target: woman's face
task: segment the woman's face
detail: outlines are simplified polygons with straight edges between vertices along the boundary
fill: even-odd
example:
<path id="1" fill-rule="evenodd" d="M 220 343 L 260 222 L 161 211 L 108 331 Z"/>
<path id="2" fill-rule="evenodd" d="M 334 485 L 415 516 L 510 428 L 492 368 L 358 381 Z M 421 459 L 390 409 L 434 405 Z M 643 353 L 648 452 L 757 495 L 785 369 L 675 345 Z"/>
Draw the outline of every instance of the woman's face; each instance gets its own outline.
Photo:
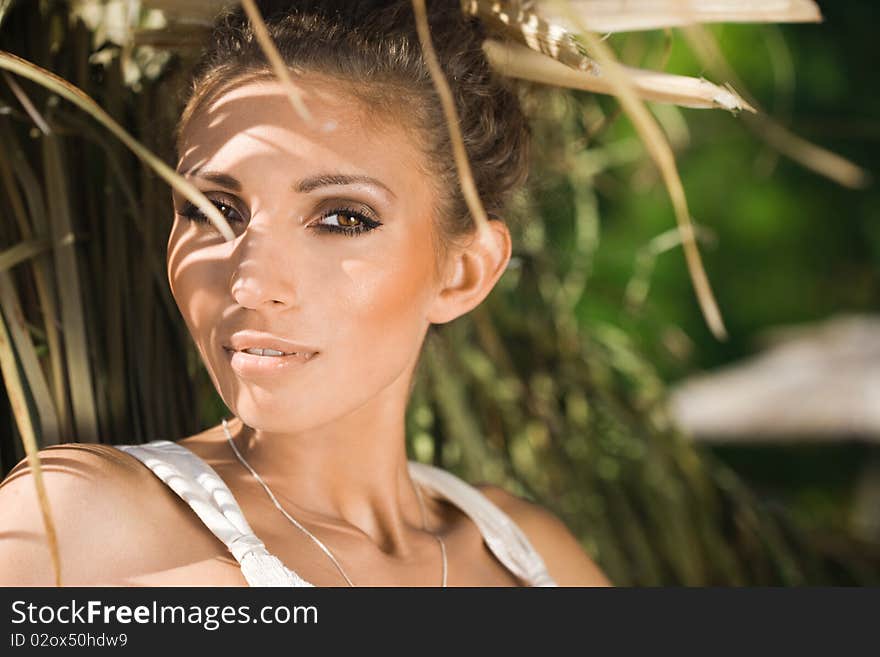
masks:
<path id="1" fill-rule="evenodd" d="M 282 87 L 276 81 L 251 81 L 225 93 L 195 115 L 182 136 L 179 169 L 222 210 L 237 237 L 228 242 L 184 198 L 175 196 L 175 219 L 168 243 L 167 264 L 171 290 L 212 379 L 226 405 L 249 425 L 268 432 L 305 431 L 346 415 L 387 391 L 402 389 L 401 376 L 408 381 L 428 325 L 429 308 L 438 291 L 433 230 L 435 198 L 419 146 L 399 124 L 374 116 L 339 83 L 308 78 L 298 82 L 314 121 L 307 123 L 294 110 Z M 281 358 L 243 353 L 244 348 L 273 346 L 280 351 L 298 353 Z"/>

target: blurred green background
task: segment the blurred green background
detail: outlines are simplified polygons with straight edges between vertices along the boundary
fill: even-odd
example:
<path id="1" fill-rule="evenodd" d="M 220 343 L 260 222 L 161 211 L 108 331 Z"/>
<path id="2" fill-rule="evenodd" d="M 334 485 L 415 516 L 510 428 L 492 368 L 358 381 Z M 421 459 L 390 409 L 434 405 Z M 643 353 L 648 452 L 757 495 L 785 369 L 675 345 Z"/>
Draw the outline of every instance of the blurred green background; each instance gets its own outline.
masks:
<path id="1" fill-rule="evenodd" d="M 702 245 L 702 254 L 731 338 L 722 343 L 711 336 L 695 302 L 680 248 L 658 256 L 645 303 L 634 313 L 621 305 L 623 287 L 634 271 L 634 253 L 671 225 L 669 202 L 655 172 L 640 163 L 611 172 L 596 186 L 609 192 L 601 197 L 601 244 L 597 251 L 590 289 L 579 308 L 581 321 L 606 320 L 624 328 L 667 384 L 741 360 L 758 351 L 757 337 L 768 327 L 814 322 L 845 313 L 876 313 L 880 305 L 880 194 L 875 183 L 864 189 L 847 189 L 781 156 L 746 128 L 739 116 L 685 109 L 690 144 L 678 151 L 677 158 L 693 217 L 713 233 L 712 243 Z M 872 59 L 870 30 L 877 10 L 868 3 L 846 1 L 820 3 L 826 22 L 819 24 L 759 26 L 729 25 L 712 27 L 728 60 L 768 112 L 800 136 L 852 160 L 875 176 L 880 169 L 880 101 Z M 712 451 L 746 480 L 769 502 L 785 509 L 820 539 L 833 542 L 835 536 L 851 531 L 852 500 L 865 469 L 878 459 L 877 435 L 855 439 L 825 437 L 824 442 L 796 441 L 712 445 Z M 669 65 L 670 70 L 701 70 L 682 38 L 675 39 Z M 615 127 L 621 140 L 632 134 L 628 123 L 620 121 Z"/>
<path id="2" fill-rule="evenodd" d="M 880 305 L 880 208 L 876 184 L 861 190 L 846 189 L 780 156 L 745 127 L 740 119 L 726 113 L 683 109 L 691 144 L 678 152 L 678 162 L 693 216 L 715 234 L 715 245 L 702 247 L 706 264 L 731 337 L 724 343 L 712 339 L 688 290 L 687 273 L 679 250 L 661 257 L 652 276 L 650 298 L 637 318 L 620 311 L 620 287 L 633 272 L 633 252 L 671 226 L 668 198 L 650 169 L 633 181 L 633 166 L 612 172 L 606 184 L 611 197 L 602 199 L 602 248 L 597 252 L 592 293 L 582 306 L 582 318 L 610 318 L 628 329 L 667 381 L 696 370 L 713 368 L 750 354 L 753 336 L 764 327 L 821 319 L 840 312 L 874 312 Z M 869 50 L 872 8 L 863 2 L 822 3 L 825 23 L 771 26 L 727 25 L 712 28 L 730 63 L 769 112 L 800 136 L 844 156 L 873 173 L 878 171 L 877 143 L 880 138 L 880 96 Z M 680 328 L 694 344 L 686 359 L 677 358 L 661 347 L 660 335 L 671 325 Z M 680 37 L 673 42 L 670 70 L 701 71 Z M 615 126 L 621 138 L 632 134 L 626 121 Z M 786 50 L 791 69 L 773 59 Z"/>

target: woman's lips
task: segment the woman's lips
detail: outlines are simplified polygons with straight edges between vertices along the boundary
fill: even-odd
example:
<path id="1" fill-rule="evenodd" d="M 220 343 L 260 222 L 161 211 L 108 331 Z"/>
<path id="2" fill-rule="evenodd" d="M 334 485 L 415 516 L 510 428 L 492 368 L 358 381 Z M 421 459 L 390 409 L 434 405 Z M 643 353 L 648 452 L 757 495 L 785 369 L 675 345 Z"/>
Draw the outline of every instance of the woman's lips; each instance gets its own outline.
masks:
<path id="1" fill-rule="evenodd" d="M 236 331 L 229 336 L 222 344 L 226 348 L 239 351 L 256 348 L 276 350 L 286 354 L 295 352 L 300 353 L 315 353 L 319 350 L 313 346 L 291 341 L 286 338 L 270 333 L 248 329 Z"/>
<path id="2" fill-rule="evenodd" d="M 281 375 L 296 368 L 302 367 L 318 356 L 320 352 L 299 352 L 288 355 L 278 356 L 267 356 L 257 355 L 224 347 L 232 369 L 242 378 L 248 379 L 255 378 L 262 378 Z"/>

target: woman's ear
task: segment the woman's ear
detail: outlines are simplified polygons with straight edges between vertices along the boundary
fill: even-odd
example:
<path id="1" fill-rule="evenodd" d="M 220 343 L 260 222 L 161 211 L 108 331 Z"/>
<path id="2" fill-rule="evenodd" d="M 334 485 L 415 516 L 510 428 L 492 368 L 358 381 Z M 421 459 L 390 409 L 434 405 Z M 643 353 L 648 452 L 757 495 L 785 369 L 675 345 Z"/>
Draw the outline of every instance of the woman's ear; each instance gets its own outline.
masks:
<path id="1" fill-rule="evenodd" d="M 427 318 L 430 323 L 442 324 L 451 321 L 475 308 L 491 291 L 506 268 L 511 255 L 511 240 L 509 231 L 505 223 L 498 219 L 491 219 L 483 229 L 478 229 L 469 243 L 450 252 L 441 287 L 429 310 Z"/>

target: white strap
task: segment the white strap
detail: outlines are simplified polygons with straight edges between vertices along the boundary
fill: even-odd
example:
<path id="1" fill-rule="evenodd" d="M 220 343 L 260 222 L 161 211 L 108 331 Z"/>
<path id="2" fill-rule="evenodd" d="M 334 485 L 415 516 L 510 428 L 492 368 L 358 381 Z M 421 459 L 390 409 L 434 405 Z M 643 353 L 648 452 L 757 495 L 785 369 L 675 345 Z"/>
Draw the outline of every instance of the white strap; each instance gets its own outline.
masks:
<path id="1" fill-rule="evenodd" d="M 141 445 L 115 445 L 142 462 L 191 506 L 200 519 L 227 547 L 241 566 L 243 574 L 250 586 L 312 586 L 266 550 L 264 543 L 253 533 L 232 493 L 213 468 L 186 447 L 167 440 L 157 440 Z M 499 508 L 477 489 L 449 472 L 426 464 L 409 461 L 410 476 L 419 484 L 455 505 L 474 521 L 491 551 L 507 568 L 526 584 L 532 586 L 556 586 L 543 561 L 519 527 Z"/>
<path id="2" fill-rule="evenodd" d="M 549 574 L 543 560 L 522 531 L 503 511 L 476 488 L 449 472 L 426 464 L 409 461 L 410 476 L 420 484 L 457 506 L 474 521 L 491 551 L 507 568 L 528 585 L 538 587 L 558 586 Z"/>
<path id="3" fill-rule="evenodd" d="M 281 561 L 267 551 L 264 544 L 253 532 L 231 492 L 213 468 L 192 452 L 182 446 L 167 440 L 158 440 L 142 445 L 116 445 L 117 448 L 130 454 L 142 462 L 185 501 L 217 538 L 223 542 L 240 565 L 244 576 L 250 586 L 309 586 L 304 580 L 287 569 Z"/>

